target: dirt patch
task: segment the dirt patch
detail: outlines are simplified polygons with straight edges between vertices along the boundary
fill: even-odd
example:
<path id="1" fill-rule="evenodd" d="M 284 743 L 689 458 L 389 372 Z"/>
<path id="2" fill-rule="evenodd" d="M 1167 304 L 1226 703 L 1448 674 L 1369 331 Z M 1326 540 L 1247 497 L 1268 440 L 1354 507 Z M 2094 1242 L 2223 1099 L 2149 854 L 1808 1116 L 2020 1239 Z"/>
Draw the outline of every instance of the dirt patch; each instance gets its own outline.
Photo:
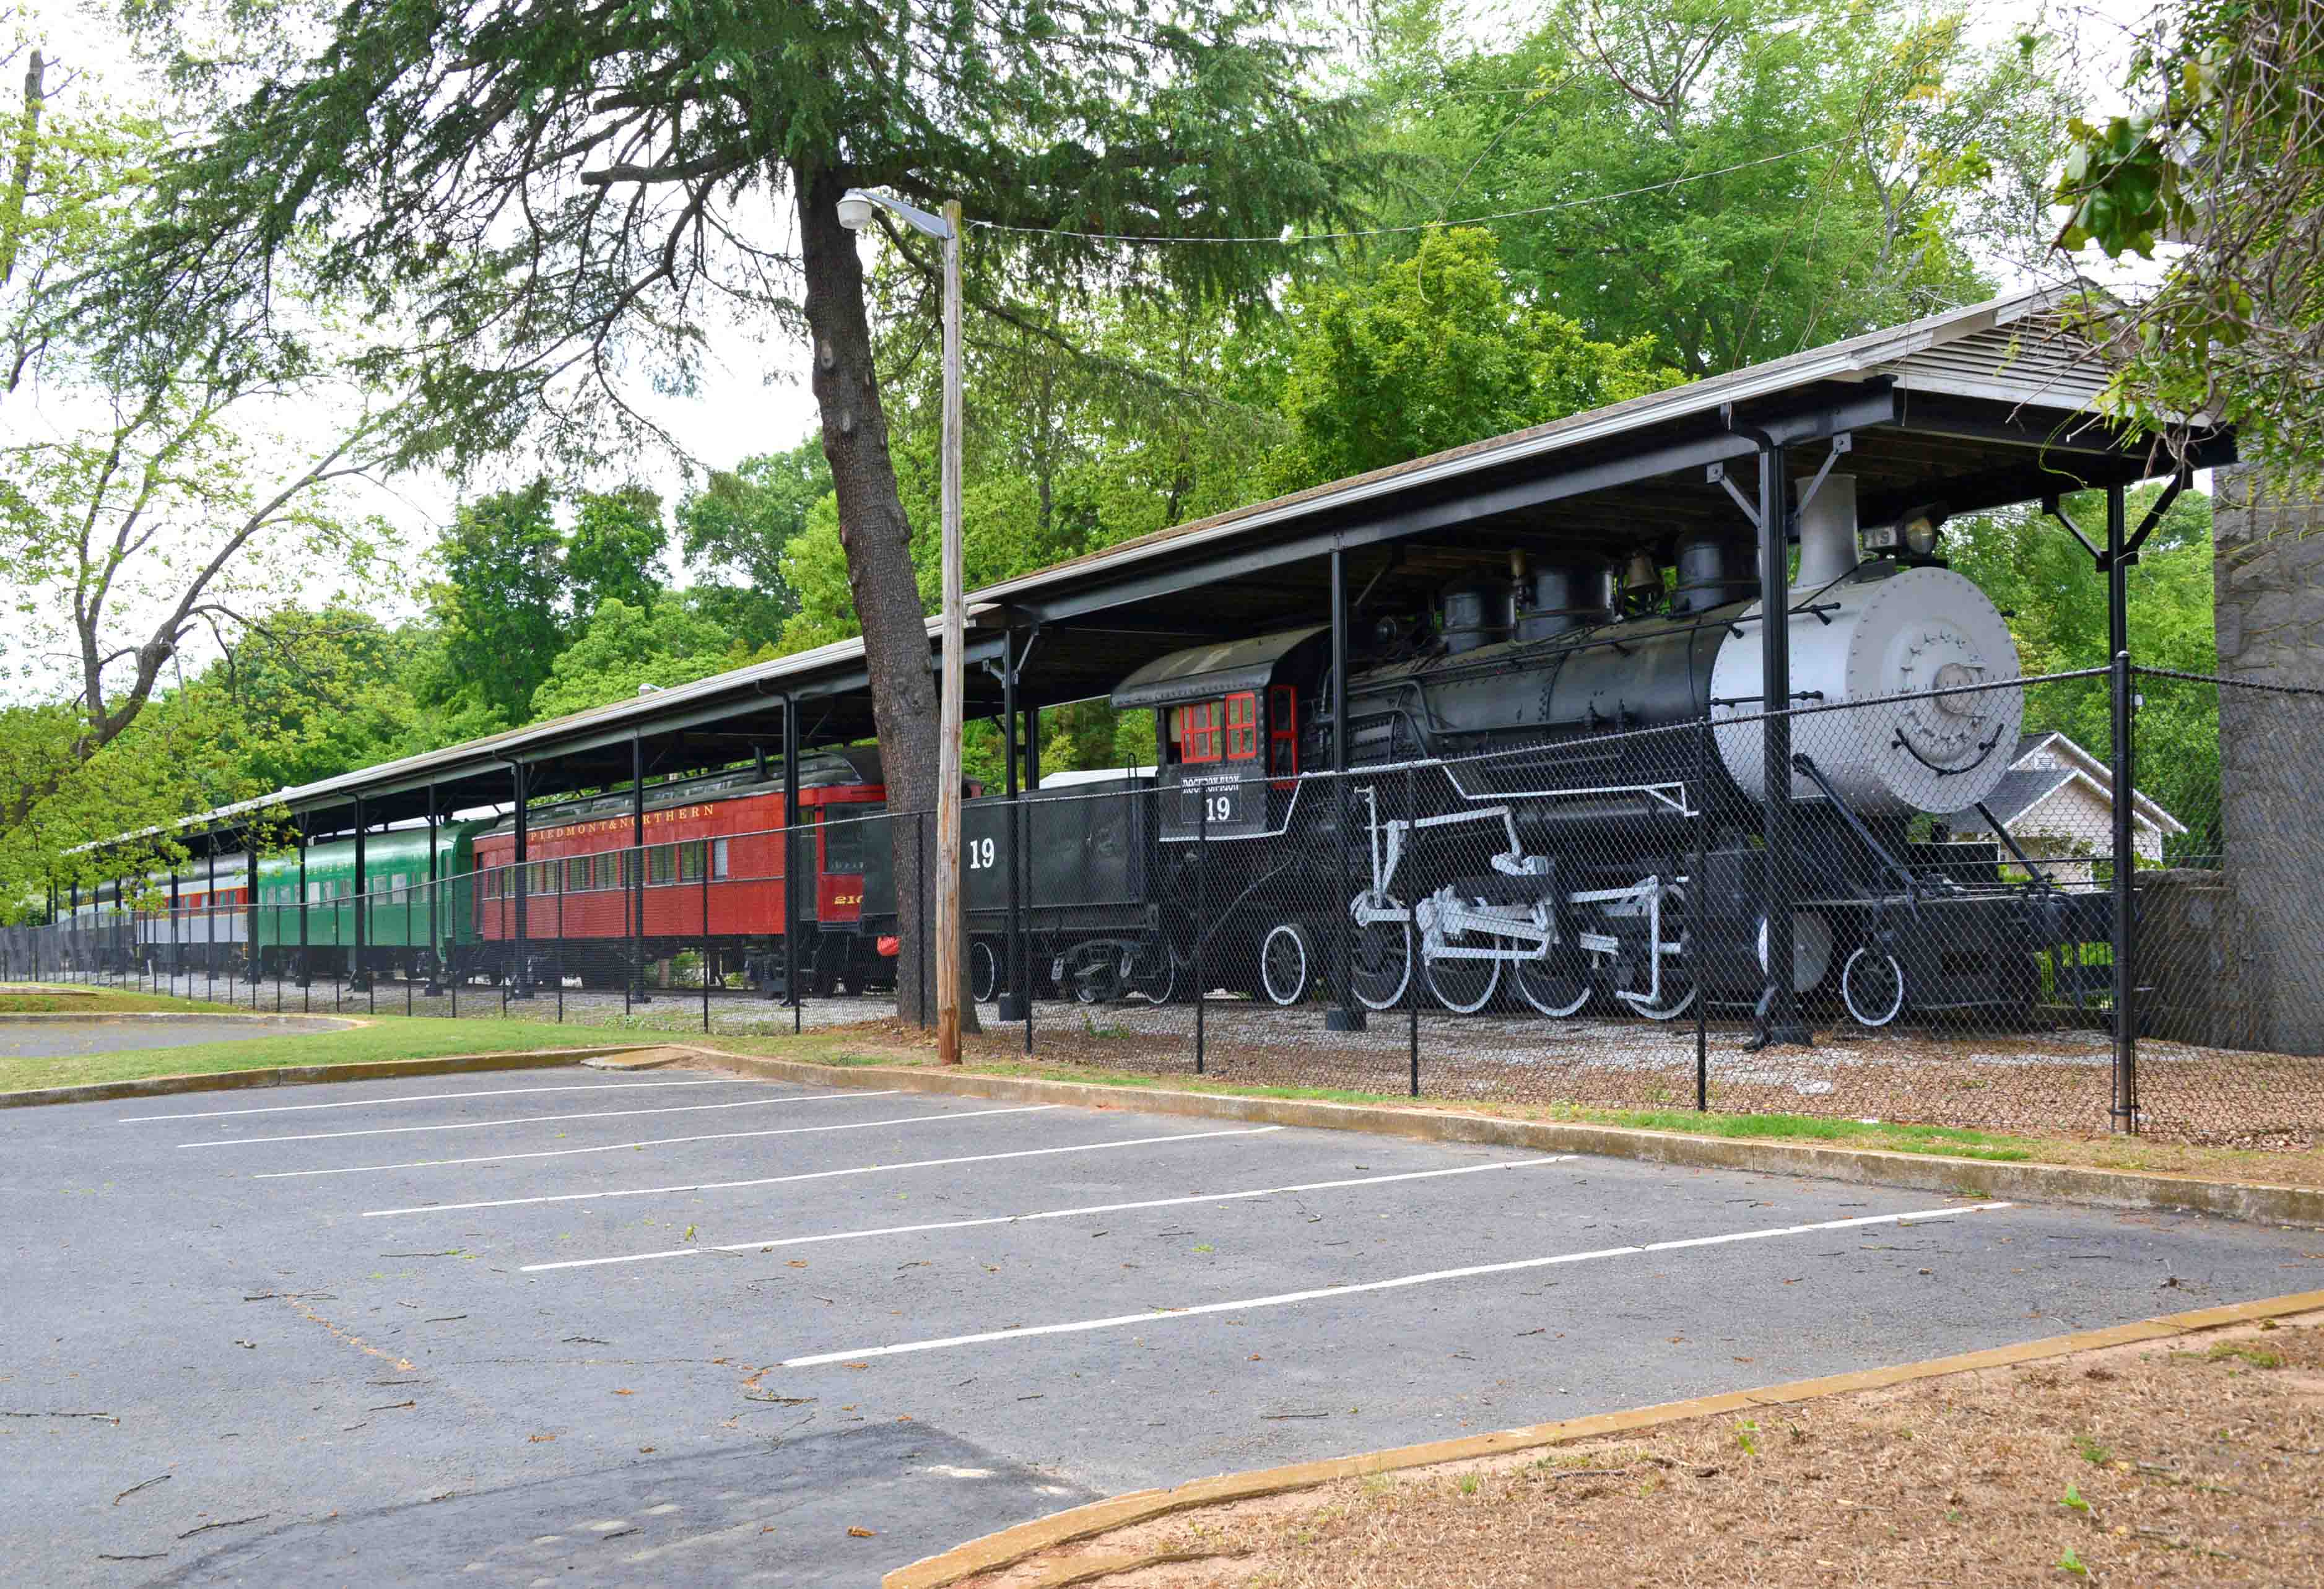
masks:
<path id="1" fill-rule="evenodd" d="M 1958 1142 L 1914 1133 L 1911 1122 L 1891 1116 L 1883 1124 L 1844 1119 L 1832 1127 L 1784 1119 L 1697 1114 L 1649 1099 L 1637 1110 L 1563 1101 L 1522 1104 L 1491 1096 L 1411 1098 L 1378 1067 L 1320 1078 L 1305 1075 L 1294 1081 L 1224 1054 L 1201 1076 L 1163 1056 L 1135 1062 L 1124 1055 L 1069 1059 L 1047 1039 L 1029 1060 L 1012 1030 L 964 1037 L 964 1058 L 983 1073 L 1077 1082 L 1266 1095 L 1308 1095 L 1379 1107 L 1523 1121 L 1591 1122 L 1677 1132 L 1798 1141 L 1806 1144 L 2178 1175 L 2285 1187 L 2324 1187 L 2324 1150 L 2285 1140 L 2248 1147 L 2213 1146 L 2100 1133 L 2079 1138 L 2045 1131 L 1978 1136 Z M 810 1051 L 794 1049 L 795 1039 L 703 1039 L 708 1048 L 829 1063 L 924 1066 L 935 1061 L 935 1036 L 894 1021 L 872 1021 L 815 1033 Z"/>
<path id="2" fill-rule="evenodd" d="M 1243 1085 L 1409 1095 L 1415 1080 L 1425 1097 L 1462 1104 L 1565 1104 L 1600 1109 L 1651 1110 L 1692 1107 L 1697 1096 L 1698 1064 L 1693 1023 L 1594 1015 L 1557 1021 L 1508 1014 L 1376 1013 L 1360 1033 L 1330 1030 L 1321 1003 L 1280 1010 L 1224 998 L 1206 1006 L 1202 1022 L 1203 1075 Z M 2106 1030 L 2065 1022 L 2034 1027 L 1958 1023 L 1939 1030 L 1870 1030 L 1845 1023 L 1819 1028 L 1813 1046 L 1751 1052 L 1748 1023 L 1724 1019 L 1706 1022 L 1700 1076 L 1712 1111 L 1890 1121 L 2052 1138 L 2106 1139 L 2113 1134 L 2113 1040 Z M 2138 1045 L 2142 1136 L 2148 1141 L 2190 1147 L 2301 1153 L 2324 1145 L 2324 1058 L 2238 1052 L 2151 1039 Z M 1105 1006 L 1037 1005 L 1034 1058 L 1102 1070 L 1193 1076 L 1198 1044 L 1193 1006 L 1129 1002 Z M 1023 1057 L 1021 1029 L 991 1024 L 969 1048 Z M 877 1030 L 885 1041 L 908 1041 L 899 1025 L 877 1020 L 825 1029 Z"/>
<path id="3" fill-rule="evenodd" d="M 1062 1548 L 1011 1568 L 964 1580 L 963 1589 L 1023 1589 L 1074 1581 L 1116 1589 L 1473 1589 L 1757 1584 L 2324 1584 L 2324 1313 L 2248 1326 L 1667 1426 L 1649 1434 L 1387 1475 L 1176 1515 Z"/>

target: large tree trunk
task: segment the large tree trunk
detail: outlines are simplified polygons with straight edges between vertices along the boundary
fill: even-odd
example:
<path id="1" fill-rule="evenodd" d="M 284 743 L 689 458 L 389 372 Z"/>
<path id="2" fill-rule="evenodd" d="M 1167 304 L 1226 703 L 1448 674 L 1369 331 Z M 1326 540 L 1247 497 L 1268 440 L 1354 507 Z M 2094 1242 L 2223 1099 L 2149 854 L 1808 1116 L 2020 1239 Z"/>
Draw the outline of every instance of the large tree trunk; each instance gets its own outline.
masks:
<path id="1" fill-rule="evenodd" d="M 794 167 L 807 316 L 814 341 L 811 382 L 821 412 L 823 446 L 831 467 L 853 601 L 861 627 L 890 813 L 928 814 L 892 823 L 894 873 L 903 949 L 897 961 L 897 1006 L 899 1019 L 934 1023 L 934 990 L 922 988 L 923 969 L 933 975 L 934 950 L 924 953 L 919 915 L 933 910 L 934 808 L 938 779 L 938 700 L 921 603 L 877 383 L 857 241 L 837 220 L 836 203 L 849 183 L 840 176 Z M 974 1003 L 962 990 L 962 1030 L 978 1030 Z"/>

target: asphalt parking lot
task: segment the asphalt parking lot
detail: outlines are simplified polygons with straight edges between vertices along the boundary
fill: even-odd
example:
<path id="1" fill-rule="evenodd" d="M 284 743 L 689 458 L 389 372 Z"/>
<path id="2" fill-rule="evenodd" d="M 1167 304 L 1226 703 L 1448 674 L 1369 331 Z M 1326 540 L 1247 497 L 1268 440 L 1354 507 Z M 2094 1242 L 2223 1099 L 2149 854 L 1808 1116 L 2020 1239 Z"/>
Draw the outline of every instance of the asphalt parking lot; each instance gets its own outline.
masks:
<path id="1" fill-rule="evenodd" d="M 2314 1233 L 2070 1208 L 1951 1204 L 1926 1194 L 1093 1110 L 575 1068 L 31 1109 L 0 1114 L 9 1301 L 0 1326 L 0 1553 L 14 1581 L 48 1584 L 711 1583 L 853 1585 L 964 1538 L 1102 1494 L 1202 1475 L 1956 1352 L 2324 1284 L 2324 1242 Z"/>

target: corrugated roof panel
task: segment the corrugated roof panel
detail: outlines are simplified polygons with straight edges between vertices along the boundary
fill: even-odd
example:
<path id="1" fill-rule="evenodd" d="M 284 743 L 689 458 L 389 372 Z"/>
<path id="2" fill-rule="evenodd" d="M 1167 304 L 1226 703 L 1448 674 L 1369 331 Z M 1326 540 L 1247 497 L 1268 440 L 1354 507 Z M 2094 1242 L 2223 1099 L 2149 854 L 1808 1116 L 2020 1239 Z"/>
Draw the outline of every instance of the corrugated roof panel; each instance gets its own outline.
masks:
<path id="1" fill-rule="evenodd" d="M 2089 346 L 2052 314 L 2037 314 L 1922 349 L 1880 367 L 1907 390 L 1941 393 L 2014 402 L 2035 402 L 2045 408 L 2080 409 L 2103 389 L 2109 372 Z"/>

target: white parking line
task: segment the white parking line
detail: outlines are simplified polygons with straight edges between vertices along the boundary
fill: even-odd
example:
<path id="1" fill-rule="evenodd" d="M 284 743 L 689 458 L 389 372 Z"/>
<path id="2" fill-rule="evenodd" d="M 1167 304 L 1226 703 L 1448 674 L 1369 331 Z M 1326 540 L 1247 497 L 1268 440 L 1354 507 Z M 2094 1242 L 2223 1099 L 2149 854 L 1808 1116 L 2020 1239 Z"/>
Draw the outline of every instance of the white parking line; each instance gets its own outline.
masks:
<path id="1" fill-rule="evenodd" d="M 258 1174 L 250 1178 L 282 1178 L 482 1164 L 496 1164 L 519 1160 L 599 1153 L 711 1141 L 736 1140 L 937 1122 L 1058 1109 L 1065 1105 L 1048 1104 L 902 1117 L 830 1125 L 783 1128 L 758 1132 L 715 1133 L 576 1148 L 484 1156 L 442 1160 L 410 1161 L 392 1164 L 331 1168 Z"/>
<path id="2" fill-rule="evenodd" d="M 1363 1187 L 1533 1167 L 1567 1161 L 1574 1155 L 1557 1156 L 1244 1190 L 1080 1206 L 1019 1214 L 666 1250 L 627 1255 L 522 1265 L 518 1272 L 536 1272 L 628 1263 L 698 1255 L 706 1252 L 740 1252 L 1001 1224 L 1019 1224 L 1081 1216 L 1263 1198 L 1289 1194 Z"/>
<path id="3" fill-rule="evenodd" d="M 2006 1209 L 2014 1205 L 2003 1202 L 1840 1220 L 1605 1249 L 1412 1274 L 1384 1280 L 1178 1307 L 1151 1309 L 1139 1313 L 805 1355 L 782 1361 L 781 1368 L 801 1368 L 1036 1336 L 1127 1327 L 1211 1314 L 1239 1312 L 1618 1257 L 1913 1221 L 1923 1221 Z"/>
<path id="4" fill-rule="evenodd" d="M 756 1084 L 751 1077 L 682 1081 L 606 1083 L 547 1086 L 485 1089 L 430 1095 L 414 1095 L 218 1111 L 193 1112 L 118 1118 L 117 1124 L 332 1109 L 390 1106 L 401 1104 L 517 1095 L 642 1088 L 667 1088 Z"/>
<path id="5" fill-rule="evenodd" d="M 798 1103 L 893 1095 L 904 1089 L 883 1089 L 873 1091 L 852 1091 L 822 1095 L 797 1095 L 697 1105 L 677 1105 L 639 1109 L 576 1113 L 475 1122 L 461 1122 L 252 1138 L 231 1138 L 176 1144 L 180 1149 L 198 1149 L 471 1129 L 687 1112 L 699 1112 L 777 1105 Z"/>
<path id="6" fill-rule="evenodd" d="M 1273 1133 L 1286 1128 L 1271 1125 L 1076 1144 L 884 1164 L 875 1164 L 732 1181 L 682 1184 L 364 1211 L 363 1217 L 383 1217 L 700 1191 L 746 1188 L 853 1176 L 1209 1140 Z"/>

